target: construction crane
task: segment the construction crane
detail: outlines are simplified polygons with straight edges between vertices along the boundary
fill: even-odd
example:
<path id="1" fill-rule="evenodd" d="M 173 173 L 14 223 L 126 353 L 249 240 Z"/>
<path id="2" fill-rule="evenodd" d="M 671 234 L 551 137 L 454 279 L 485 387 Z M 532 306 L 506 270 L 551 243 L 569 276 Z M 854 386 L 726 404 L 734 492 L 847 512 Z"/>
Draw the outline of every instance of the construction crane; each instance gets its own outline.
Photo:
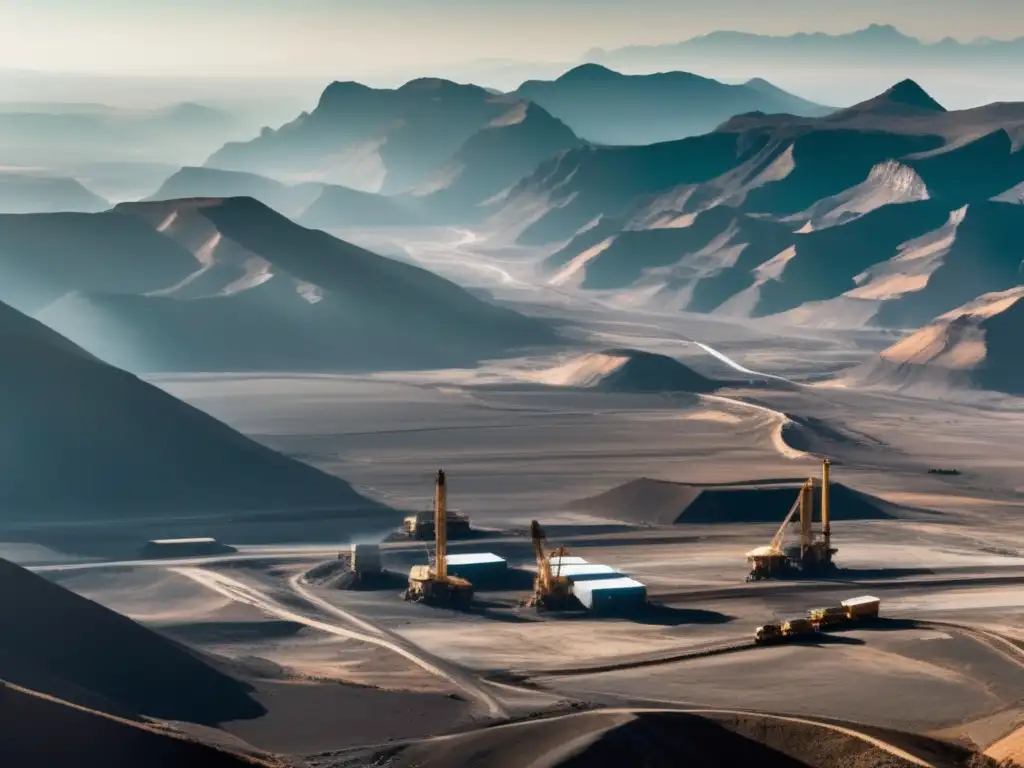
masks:
<path id="1" fill-rule="evenodd" d="M 815 477 L 810 477 L 801 486 L 798 496 L 769 545 L 755 549 L 747 553 L 747 560 L 751 567 L 747 581 L 775 578 L 796 572 L 807 574 L 818 574 L 830 571 L 834 568 L 832 557 L 837 551 L 831 545 L 830 500 L 830 461 L 826 458 L 822 460 L 821 489 L 821 535 L 816 537 L 813 530 Z M 783 543 L 788 527 L 799 510 L 800 532 L 800 541 L 798 546 L 783 549 Z"/>
<path id="2" fill-rule="evenodd" d="M 551 563 L 552 556 L 560 558 L 568 554 L 565 548 L 561 547 L 549 553 L 545 551 L 546 536 L 538 521 L 533 520 L 530 527 L 531 537 L 536 558 L 538 571 L 534 581 L 534 590 L 532 595 L 525 601 L 525 605 L 547 610 L 563 610 L 569 607 L 573 600 L 570 579 L 560 574 L 561 562 L 553 569 Z"/>
<path id="3" fill-rule="evenodd" d="M 445 473 L 440 469 L 436 475 L 434 506 L 434 526 L 435 552 L 433 564 L 413 566 L 410 571 L 408 587 L 404 595 L 405 599 L 429 604 L 456 607 L 465 607 L 471 602 L 473 595 L 473 586 L 468 580 L 449 575 L 447 569 L 447 491 Z"/>

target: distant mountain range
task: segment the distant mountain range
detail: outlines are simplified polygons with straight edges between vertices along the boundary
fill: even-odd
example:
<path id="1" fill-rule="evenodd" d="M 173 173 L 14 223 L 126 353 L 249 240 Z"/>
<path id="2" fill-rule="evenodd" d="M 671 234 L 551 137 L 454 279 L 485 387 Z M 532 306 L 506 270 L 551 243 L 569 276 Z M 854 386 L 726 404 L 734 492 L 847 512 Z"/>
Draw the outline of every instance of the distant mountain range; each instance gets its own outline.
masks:
<path id="1" fill-rule="evenodd" d="M 231 114 L 198 104 L 185 103 L 154 110 L 133 110 L 114 108 L 98 104 L 63 104 L 21 102 L 0 104 L 0 165 L 36 165 L 48 168 L 84 161 L 119 160 L 180 162 L 208 154 L 211 148 L 229 139 L 238 131 L 244 129 Z"/>
<path id="2" fill-rule="evenodd" d="M 641 144 L 705 132 L 734 115 L 754 111 L 823 115 L 831 110 L 806 101 L 760 80 L 736 87 L 682 72 L 632 78 L 595 65 L 572 70 L 555 81 L 527 81 L 512 95 L 438 79 L 414 80 L 395 90 L 369 88 L 357 83 L 334 83 L 325 90 L 316 109 L 277 130 L 266 129 L 251 141 L 228 144 L 209 158 L 205 175 L 200 169 L 184 169 L 153 195 L 153 199 L 198 195 L 247 194 L 308 225 L 329 228 L 346 226 L 470 222 L 480 220 L 503 194 L 545 160 L 585 144 L 579 135 L 594 142 Z"/>
<path id="3" fill-rule="evenodd" d="M 823 116 L 833 110 L 797 97 L 763 80 L 754 80 L 742 85 L 728 85 L 715 80 L 680 71 L 648 75 L 625 75 L 596 64 L 589 64 L 575 68 L 553 81 L 530 81 L 523 83 L 515 93 L 534 102 L 564 122 L 583 138 L 603 144 L 650 144 L 709 132 L 731 117 L 748 112 L 783 113 L 806 116 Z"/>
<path id="4" fill-rule="evenodd" d="M 256 174 L 202 167 L 185 167 L 168 178 L 146 201 L 161 201 L 201 197 L 225 198 L 232 197 L 251 197 L 304 225 L 322 229 L 328 229 L 351 226 L 401 226 L 427 223 L 429 219 L 422 207 L 406 199 L 385 196 L 317 182 L 307 182 L 290 185 Z"/>
<path id="5" fill-rule="evenodd" d="M 248 142 L 227 144 L 206 162 L 209 167 L 258 173 L 290 182 L 315 181 L 341 185 L 364 191 L 390 193 L 407 192 L 419 187 L 438 188 L 451 182 L 449 165 L 469 140 L 482 131 L 547 117 L 525 109 L 521 99 L 496 94 L 480 87 L 436 79 L 419 79 L 394 90 L 369 88 L 354 82 L 336 82 L 327 87 L 315 109 L 276 130 L 265 129 L 260 136 Z M 560 131 L 569 146 L 578 141 L 569 130 Z M 561 148 L 556 141 L 550 151 Z"/>
<path id="6" fill-rule="evenodd" d="M 753 114 L 735 117 L 707 135 L 647 147 L 574 149 L 545 164 L 507 196 L 491 225 L 518 230 L 520 243 L 554 249 L 546 265 L 551 283 L 600 293 L 632 306 L 680 309 L 745 317 L 777 316 L 787 322 L 854 327 L 869 324 L 903 327 L 919 325 L 988 291 L 1008 290 L 1020 283 L 1024 248 L 1016 234 L 1024 229 L 1024 207 L 1016 190 L 1024 179 L 1024 104 L 1004 104 L 950 113 L 913 82 L 904 81 L 876 98 L 819 119 Z"/>
<path id="7" fill-rule="evenodd" d="M 0 353 L 5 363 L 0 369 L 0 417 L 4 423 L 0 468 L 6 478 L 0 490 L 0 523 L 145 518 L 248 511 L 314 508 L 364 516 L 387 510 L 355 492 L 346 482 L 276 453 L 132 375 L 105 364 L 48 327 L 0 303 Z"/>
<path id="8" fill-rule="evenodd" d="M 851 61 L 862 63 L 865 55 L 885 57 L 887 61 L 899 60 L 925 62 L 954 67 L 977 63 L 1005 64 L 1024 54 L 1024 38 L 1003 41 L 985 38 L 969 42 L 961 42 L 948 37 L 936 42 L 926 42 L 903 33 L 891 25 L 873 24 L 863 29 L 842 34 L 800 33 L 784 36 L 772 36 L 734 31 L 718 31 L 676 43 L 656 45 L 635 45 L 609 50 L 594 47 L 583 56 L 585 61 L 614 66 L 658 66 L 685 67 L 696 59 L 708 64 L 717 58 L 754 57 L 770 56 L 774 62 L 814 60 L 818 66 L 830 66 Z"/>
<path id="9" fill-rule="evenodd" d="M 124 204 L 107 213 L 0 216 L 0 298 L 37 317 L 106 361 L 134 371 L 358 370 L 464 364 L 517 347 L 552 343 L 556 334 L 544 323 L 477 299 L 461 288 L 425 270 L 375 254 L 325 234 L 298 225 L 249 197 Z"/>
<path id="10" fill-rule="evenodd" d="M 72 212 L 100 212 L 110 207 L 110 203 L 92 192 L 75 179 L 20 171 L 0 171 L 0 214 L 11 213 L 26 213 L 67 211 Z"/>

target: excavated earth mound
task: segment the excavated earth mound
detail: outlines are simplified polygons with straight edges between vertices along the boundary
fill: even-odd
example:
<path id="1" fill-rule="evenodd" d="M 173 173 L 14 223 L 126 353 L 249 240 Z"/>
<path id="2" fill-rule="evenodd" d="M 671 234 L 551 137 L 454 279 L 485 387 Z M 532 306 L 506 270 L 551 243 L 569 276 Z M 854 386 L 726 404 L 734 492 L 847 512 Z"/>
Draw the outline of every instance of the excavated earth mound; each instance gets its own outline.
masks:
<path id="1" fill-rule="evenodd" d="M 216 668 L 212 663 L 186 647 L 123 616 L 5 560 L 0 560 L 0 580 L 5 605 L 0 617 L 0 680 L 115 716 L 137 720 L 142 716 L 212 725 L 223 722 L 259 718 L 267 710 L 256 700 L 252 686 Z"/>
<path id="2" fill-rule="evenodd" d="M 134 768 L 145 765 L 149 768 L 236 768 L 278 765 L 214 748 L 153 727 L 106 715 L 0 681 L 0 766 L 102 766 L 106 768 Z"/>
<path id="3" fill-rule="evenodd" d="M 664 355 L 633 349 L 611 349 L 572 358 L 562 365 L 534 374 L 531 378 L 539 383 L 555 386 L 587 388 L 620 393 L 681 392 L 703 393 L 715 390 L 720 384 L 702 375 L 675 359 Z"/>
<path id="4" fill-rule="evenodd" d="M 796 499 L 803 480 L 779 479 L 723 484 L 690 484 L 643 478 L 639 478 L 598 495 L 571 502 L 565 508 L 624 522 L 649 525 L 740 523 L 781 522 Z M 830 493 L 832 520 L 882 520 L 897 517 L 898 507 L 833 481 Z"/>

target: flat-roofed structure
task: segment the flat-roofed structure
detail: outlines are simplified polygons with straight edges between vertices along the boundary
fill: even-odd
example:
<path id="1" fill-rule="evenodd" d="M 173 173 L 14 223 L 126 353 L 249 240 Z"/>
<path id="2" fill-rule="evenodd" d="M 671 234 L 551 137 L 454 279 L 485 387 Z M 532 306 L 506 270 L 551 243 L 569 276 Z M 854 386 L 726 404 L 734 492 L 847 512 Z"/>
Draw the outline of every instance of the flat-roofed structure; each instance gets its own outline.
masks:
<path id="1" fill-rule="evenodd" d="M 473 583 L 492 581 L 500 578 L 506 575 L 508 571 L 506 560 L 492 553 L 461 553 L 447 555 L 446 560 L 449 574 L 466 579 Z"/>
<path id="2" fill-rule="evenodd" d="M 631 578 L 622 576 L 610 579 L 585 580 L 574 583 L 572 587 L 573 593 L 584 608 L 599 614 L 608 614 L 627 613 L 641 608 L 647 603 L 647 591 L 645 585 Z"/>
<path id="3" fill-rule="evenodd" d="M 380 548 L 378 544 L 353 544 L 351 548 L 351 570 L 358 575 L 369 575 L 378 574 L 382 571 Z"/>

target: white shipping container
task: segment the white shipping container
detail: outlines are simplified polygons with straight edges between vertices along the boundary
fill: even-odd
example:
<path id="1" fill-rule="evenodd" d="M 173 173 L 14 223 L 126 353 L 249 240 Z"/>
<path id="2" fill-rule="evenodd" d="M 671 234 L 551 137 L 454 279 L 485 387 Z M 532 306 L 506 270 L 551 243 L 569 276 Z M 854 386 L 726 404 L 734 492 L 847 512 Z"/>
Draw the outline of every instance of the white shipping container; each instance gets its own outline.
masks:
<path id="1" fill-rule="evenodd" d="M 638 608 L 647 602 L 646 585 L 627 577 L 581 581 L 573 584 L 573 593 L 584 607 L 596 613 L 615 613 Z"/>
<path id="2" fill-rule="evenodd" d="M 473 583 L 485 583 L 490 581 L 499 580 L 507 574 L 507 561 L 492 553 L 468 553 L 448 555 L 446 559 L 449 574 L 466 579 Z"/>

